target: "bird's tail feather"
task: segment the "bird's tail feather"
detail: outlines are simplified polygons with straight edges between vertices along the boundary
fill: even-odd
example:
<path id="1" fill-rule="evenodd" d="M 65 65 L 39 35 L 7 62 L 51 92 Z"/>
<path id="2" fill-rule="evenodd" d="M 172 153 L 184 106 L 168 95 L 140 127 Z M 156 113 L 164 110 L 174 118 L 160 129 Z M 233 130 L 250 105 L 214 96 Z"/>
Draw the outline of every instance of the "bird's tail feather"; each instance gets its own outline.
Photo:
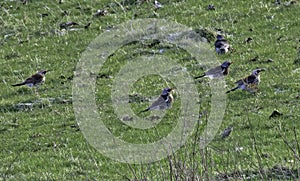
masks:
<path id="1" fill-rule="evenodd" d="M 14 86 L 21 86 L 26 84 L 24 82 L 22 83 L 11 85 Z"/>
<path id="2" fill-rule="evenodd" d="M 144 110 L 139 112 L 140 113 L 146 112 L 150 110 L 150 108 L 148 108 Z"/>
<path id="3" fill-rule="evenodd" d="M 240 87 L 238 86 L 226 92 L 226 94 L 236 90 Z"/>
<path id="4" fill-rule="evenodd" d="M 201 78 L 205 76 L 205 74 L 202 74 L 204 75 L 194 77 L 194 79 L 196 79 Z"/>

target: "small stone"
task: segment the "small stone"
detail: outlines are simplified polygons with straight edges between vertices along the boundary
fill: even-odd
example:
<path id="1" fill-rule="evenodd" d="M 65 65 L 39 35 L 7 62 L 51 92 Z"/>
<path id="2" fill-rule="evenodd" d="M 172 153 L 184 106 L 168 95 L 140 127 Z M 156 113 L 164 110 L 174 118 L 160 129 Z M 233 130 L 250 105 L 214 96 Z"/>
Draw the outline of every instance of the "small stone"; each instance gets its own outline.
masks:
<path id="1" fill-rule="evenodd" d="M 211 4 L 209 4 L 207 8 L 207 10 L 215 10 L 215 6 Z"/>
<path id="2" fill-rule="evenodd" d="M 284 115 L 283 114 L 276 110 L 275 109 L 269 117 L 269 119 L 277 117 Z"/>
<path id="3" fill-rule="evenodd" d="M 15 106 L 16 108 L 16 109 L 20 111 L 23 110 L 32 110 L 33 108 L 33 103 L 19 103 Z"/>
<path id="4" fill-rule="evenodd" d="M 164 7 L 163 6 L 161 3 L 156 0 L 154 2 L 154 7 L 157 9 Z"/>
<path id="5" fill-rule="evenodd" d="M 248 37 L 245 41 L 245 43 L 250 43 L 253 39 L 250 37 Z"/>
<path id="6" fill-rule="evenodd" d="M 251 59 L 249 60 L 252 61 L 257 61 L 259 58 L 259 56 L 257 56 Z"/>
<path id="7" fill-rule="evenodd" d="M 265 158 L 269 158 L 270 156 L 270 155 L 266 153 L 262 153 L 262 155 L 261 156 Z"/>
<path id="8" fill-rule="evenodd" d="M 275 5 L 280 5 L 281 3 L 281 1 L 280 0 L 276 0 Z"/>
<path id="9" fill-rule="evenodd" d="M 236 152 L 240 152 L 243 151 L 244 148 L 242 147 L 236 147 L 235 150 Z"/>
<path id="10" fill-rule="evenodd" d="M 100 16 L 104 16 L 108 14 L 108 11 L 106 9 L 102 10 L 98 9 L 94 15 L 96 17 Z"/>
<path id="11" fill-rule="evenodd" d="M 159 120 L 161 119 L 161 117 L 156 115 L 155 115 L 151 116 L 147 119 L 151 121 Z"/>
<path id="12" fill-rule="evenodd" d="M 233 129 L 233 126 L 230 126 L 224 130 L 221 135 L 223 139 L 229 136 Z"/>

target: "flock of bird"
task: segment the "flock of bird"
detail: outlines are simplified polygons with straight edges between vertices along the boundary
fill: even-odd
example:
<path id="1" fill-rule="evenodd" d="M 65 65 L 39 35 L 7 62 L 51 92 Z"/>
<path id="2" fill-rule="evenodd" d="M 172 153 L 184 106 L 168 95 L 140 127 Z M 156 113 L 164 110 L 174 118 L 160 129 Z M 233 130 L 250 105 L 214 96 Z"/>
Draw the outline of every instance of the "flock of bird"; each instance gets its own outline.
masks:
<path id="1" fill-rule="evenodd" d="M 260 72 L 266 69 L 254 69 L 250 75 L 235 82 L 237 86 L 226 92 L 227 93 L 240 89 L 248 91 L 253 93 L 257 90 L 257 86 L 260 82 Z M 174 99 L 172 95 L 175 89 L 171 88 L 164 88 L 161 94 L 156 101 L 155 101 L 146 109 L 140 112 L 141 113 L 153 110 L 165 110 L 171 108 Z M 212 79 L 219 78 L 229 75 L 229 67 L 234 62 L 225 61 L 219 66 L 213 68 L 207 71 L 202 75 L 194 77 L 196 79 L 200 78 L 207 77 Z M 26 85 L 30 87 L 37 87 L 45 82 L 45 75 L 50 70 L 42 70 L 26 79 L 20 83 L 11 86 L 21 86 Z M 214 44 L 216 52 L 219 54 L 224 54 L 228 52 L 231 48 L 229 44 L 225 38 L 221 35 L 217 35 L 217 39 Z M 223 139 L 224 138 L 229 136 L 233 128 L 231 125 L 230 127 L 226 128 L 221 135 Z"/>
<path id="2" fill-rule="evenodd" d="M 236 81 L 235 84 L 238 85 L 225 93 L 229 93 L 231 92 L 239 89 L 248 91 L 252 93 L 256 92 L 257 90 L 257 86 L 260 82 L 260 72 L 265 71 L 265 69 L 256 69 L 252 71 L 252 73 L 248 76 L 243 78 Z M 150 106 L 146 109 L 140 112 L 144 112 L 152 110 L 163 110 L 171 108 L 173 99 L 172 92 L 174 92 L 174 89 L 170 88 L 164 88 L 161 94 L 156 101 L 153 102 L 151 106 Z M 206 77 L 213 79 L 216 78 L 220 78 L 228 75 L 229 73 L 229 69 L 230 65 L 234 62 L 225 61 L 219 66 L 213 68 L 207 71 L 203 74 L 199 76 L 193 77 L 196 79 Z M 219 54 L 224 54 L 228 52 L 231 48 L 227 40 L 221 35 L 217 35 L 217 39 L 214 44 L 216 52 Z M 224 130 L 221 135 L 222 138 L 225 138 L 229 136 L 233 129 L 233 126 L 230 126 Z"/>

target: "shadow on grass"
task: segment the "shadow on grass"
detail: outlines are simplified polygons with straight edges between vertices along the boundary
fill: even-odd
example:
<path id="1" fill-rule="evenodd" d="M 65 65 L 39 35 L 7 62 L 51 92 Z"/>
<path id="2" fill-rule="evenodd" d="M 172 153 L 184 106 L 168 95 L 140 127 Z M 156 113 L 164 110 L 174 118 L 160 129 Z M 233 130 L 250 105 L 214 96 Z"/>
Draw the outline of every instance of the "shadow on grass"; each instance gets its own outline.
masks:
<path id="1" fill-rule="evenodd" d="M 31 99 L 14 104 L 6 104 L 0 105 L 0 112 L 4 113 L 13 112 L 31 111 L 38 108 L 38 109 L 42 109 L 47 107 L 51 107 L 54 104 L 71 104 L 72 102 L 72 97 L 68 97 L 66 98 L 62 97 L 52 98 L 46 97 L 48 98 L 43 98 Z"/>
<path id="2" fill-rule="evenodd" d="M 259 92 L 255 94 L 245 91 L 240 90 L 236 90 L 238 91 L 231 92 L 227 94 L 227 97 L 232 101 L 245 100 L 251 98 L 253 98 L 259 95 Z"/>

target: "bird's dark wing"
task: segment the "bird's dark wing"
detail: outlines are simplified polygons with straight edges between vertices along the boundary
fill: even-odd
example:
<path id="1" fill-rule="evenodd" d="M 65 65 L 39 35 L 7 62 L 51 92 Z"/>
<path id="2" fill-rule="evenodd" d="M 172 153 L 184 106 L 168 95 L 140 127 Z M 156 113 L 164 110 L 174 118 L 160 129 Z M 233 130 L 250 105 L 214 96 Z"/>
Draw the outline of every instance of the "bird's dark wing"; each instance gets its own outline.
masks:
<path id="1" fill-rule="evenodd" d="M 42 75 L 38 74 L 35 74 L 30 78 L 27 79 L 32 79 L 32 83 L 35 85 L 36 84 L 41 83 L 44 77 Z"/>
<path id="2" fill-rule="evenodd" d="M 241 79 L 237 81 L 236 80 L 235 84 L 240 85 L 244 84 L 244 79 Z"/>
<path id="3" fill-rule="evenodd" d="M 209 70 L 205 73 L 207 76 L 212 75 L 222 75 L 223 72 L 221 71 L 223 71 L 221 67 L 222 66 L 218 66 Z"/>
<path id="4" fill-rule="evenodd" d="M 224 76 L 225 74 L 225 76 L 229 74 L 229 68 L 222 68 L 222 72 Z"/>
<path id="5" fill-rule="evenodd" d="M 32 83 L 33 85 L 35 81 L 33 77 L 31 77 L 27 78 L 24 82 L 24 84 L 31 84 Z"/>
<path id="6" fill-rule="evenodd" d="M 252 75 L 248 76 L 235 82 L 235 84 L 242 85 L 242 84 L 246 84 L 246 85 L 255 83 L 257 81 L 257 77 L 255 75 Z"/>
<path id="7" fill-rule="evenodd" d="M 149 108 L 149 110 L 158 110 L 163 109 L 168 106 L 167 103 L 168 98 L 166 98 L 162 96 L 160 96 L 156 101 L 152 103 L 152 104 Z"/>
<path id="8" fill-rule="evenodd" d="M 227 41 L 225 40 L 217 40 L 215 43 L 215 47 L 217 48 L 221 48 L 228 45 Z"/>
<path id="9" fill-rule="evenodd" d="M 257 77 L 255 75 L 251 75 L 247 77 L 244 79 L 244 82 L 247 84 L 253 84 L 257 83 Z"/>

